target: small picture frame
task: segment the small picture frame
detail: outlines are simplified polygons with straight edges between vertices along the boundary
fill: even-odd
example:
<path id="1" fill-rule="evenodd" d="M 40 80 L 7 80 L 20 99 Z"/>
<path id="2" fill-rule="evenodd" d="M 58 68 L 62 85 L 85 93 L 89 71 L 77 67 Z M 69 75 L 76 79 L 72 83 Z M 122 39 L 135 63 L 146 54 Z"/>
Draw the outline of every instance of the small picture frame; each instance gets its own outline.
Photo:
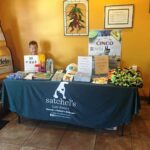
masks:
<path id="1" fill-rule="evenodd" d="M 134 6 L 133 4 L 130 4 L 126 5 L 115 5 L 105 6 L 104 12 L 105 16 L 104 19 L 105 17 L 104 24 L 104 28 L 109 29 L 114 29 L 112 28 L 116 29 L 127 28 L 132 28 L 133 26 L 133 20 L 134 10 Z"/>
<path id="2" fill-rule="evenodd" d="M 88 35 L 88 0 L 65 0 L 64 3 L 64 35 L 67 36 L 77 36 Z"/>

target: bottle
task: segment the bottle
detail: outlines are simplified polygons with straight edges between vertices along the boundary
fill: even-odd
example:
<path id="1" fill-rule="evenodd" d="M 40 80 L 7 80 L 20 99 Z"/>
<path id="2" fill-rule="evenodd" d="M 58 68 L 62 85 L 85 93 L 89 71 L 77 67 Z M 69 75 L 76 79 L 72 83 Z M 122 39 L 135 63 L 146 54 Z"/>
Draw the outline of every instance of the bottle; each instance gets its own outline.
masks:
<path id="1" fill-rule="evenodd" d="M 53 60 L 51 59 L 47 59 L 46 62 L 46 73 L 51 74 L 53 74 L 54 71 L 53 66 Z"/>
<path id="2" fill-rule="evenodd" d="M 45 72 L 45 55 L 43 54 L 39 54 L 39 59 L 41 68 L 41 72 Z"/>

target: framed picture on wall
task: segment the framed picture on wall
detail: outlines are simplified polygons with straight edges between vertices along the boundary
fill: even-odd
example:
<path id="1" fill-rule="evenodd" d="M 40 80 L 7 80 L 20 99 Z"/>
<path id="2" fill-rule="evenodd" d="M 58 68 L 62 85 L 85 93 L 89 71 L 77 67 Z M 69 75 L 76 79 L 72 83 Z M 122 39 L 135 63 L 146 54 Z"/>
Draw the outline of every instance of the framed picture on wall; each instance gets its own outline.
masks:
<path id="1" fill-rule="evenodd" d="M 111 29 L 115 28 L 119 29 L 117 28 L 132 28 L 133 26 L 133 21 L 134 9 L 134 5 L 132 4 L 128 4 L 130 5 L 117 5 L 105 6 L 105 10 L 104 10 L 105 15 L 104 19 L 105 17 L 104 25 L 106 29 L 111 28 Z"/>
<path id="2" fill-rule="evenodd" d="M 64 35 L 69 36 L 77 36 L 88 35 L 88 0 L 67 0 L 65 1 L 64 2 Z"/>

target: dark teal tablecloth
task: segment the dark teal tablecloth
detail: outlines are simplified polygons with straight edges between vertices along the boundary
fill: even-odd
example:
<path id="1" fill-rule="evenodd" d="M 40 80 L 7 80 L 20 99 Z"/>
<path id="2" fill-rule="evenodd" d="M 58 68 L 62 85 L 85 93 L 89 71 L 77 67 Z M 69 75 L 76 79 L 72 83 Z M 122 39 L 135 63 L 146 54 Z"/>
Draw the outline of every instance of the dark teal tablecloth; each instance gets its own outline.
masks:
<path id="1" fill-rule="evenodd" d="M 132 119 L 134 114 L 138 113 L 140 105 L 140 101 L 137 88 L 116 87 L 108 85 L 96 85 L 89 83 L 80 83 L 74 82 L 70 83 L 66 82 L 58 82 L 33 80 L 29 81 L 23 80 L 4 80 L 3 85 L 3 99 L 5 106 L 9 102 L 9 107 L 12 112 L 15 112 L 20 115 L 29 118 L 41 120 L 56 121 L 64 122 L 84 126 L 94 128 L 107 128 L 129 123 Z"/>

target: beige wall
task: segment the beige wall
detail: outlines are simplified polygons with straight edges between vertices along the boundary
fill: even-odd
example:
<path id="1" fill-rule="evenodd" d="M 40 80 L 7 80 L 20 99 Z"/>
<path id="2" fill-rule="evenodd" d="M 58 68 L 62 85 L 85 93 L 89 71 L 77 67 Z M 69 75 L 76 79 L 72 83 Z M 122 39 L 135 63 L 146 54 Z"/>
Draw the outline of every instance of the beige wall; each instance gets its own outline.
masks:
<path id="1" fill-rule="evenodd" d="M 33 39 L 38 41 L 40 45 L 40 49 L 47 53 L 47 55 L 53 58 L 55 63 L 55 67 L 65 67 L 69 63 L 77 61 L 77 55 L 88 55 L 88 36 L 74 37 L 64 37 L 63 20 L 63 0 L 0 0 L 0 18 L 2 22 L 3 27 L 6 34 L 8 45 L 12 51 L 15 64 L 16 68 L 23 69 L 23 55 L 29 53 L 28 48 L 28 42 Z M 149 4 L 149 0 L 89 0 L 89 29 L 104 29 L 104 6 L 107 5 L 130 4 L 135 4 L 134 23 L 133 29 L 124 29 L 122 32 L 122 61 L 124 65 L 131 65 L 135 64 L 139 66 L 143 74 L 145 86 L 144 92 L 146 92 L 150 84 L 150 21 Z"/>

